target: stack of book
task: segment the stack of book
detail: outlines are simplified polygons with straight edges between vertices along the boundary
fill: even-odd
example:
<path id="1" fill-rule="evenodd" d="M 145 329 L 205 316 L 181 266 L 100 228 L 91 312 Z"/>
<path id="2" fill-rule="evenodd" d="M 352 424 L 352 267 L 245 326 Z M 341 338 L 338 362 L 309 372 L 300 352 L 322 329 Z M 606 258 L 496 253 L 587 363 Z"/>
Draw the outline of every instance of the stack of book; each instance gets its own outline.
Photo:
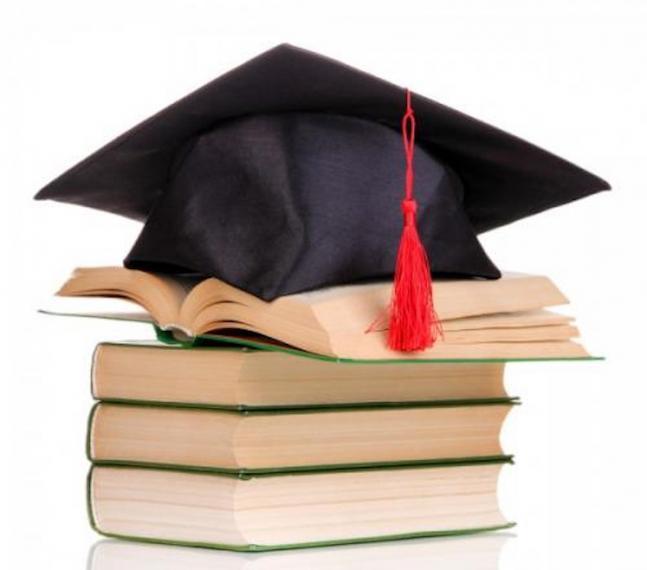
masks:
<path id="1" fill-rule="evenodd" d="M 497 483 L 501 468 L 512 460 L 501 448 L 499 438 L 503 420 L 517 401 L 505 392 L 503 373 L 506 360 L 584 358 L 588 353 L 572 339 L 578 335 L 572 319 L 545 309 L 567 301 L 547 277 L 508 275 L 497 281 L 438 281 L 435 291 L 436 306 L 445 331 L 443 340 L 425 353 L 398 354 L 386 349 L 384 325 L 373 320 L 377 309 L 388 302 L 389 284 L 379 283 L 340 287 L 286 297 L 267 303 L 212 278 L 199 283 L 119 268 L 78 269 L 60 291 L 61 296 L 120 296 L 137 302 L 147 313 L 94 315 L 156 322 L 159 341 L 100 344 L 94 353 L 92 376 L 93 395 L 98 401 L 89 417 L 88 452 L 93 465 L 89 479 L 89 502 L 92 525 L 108 536 L 240 550 L 265 550 L 495 530 L 511 526 L 498 508 Z"/>

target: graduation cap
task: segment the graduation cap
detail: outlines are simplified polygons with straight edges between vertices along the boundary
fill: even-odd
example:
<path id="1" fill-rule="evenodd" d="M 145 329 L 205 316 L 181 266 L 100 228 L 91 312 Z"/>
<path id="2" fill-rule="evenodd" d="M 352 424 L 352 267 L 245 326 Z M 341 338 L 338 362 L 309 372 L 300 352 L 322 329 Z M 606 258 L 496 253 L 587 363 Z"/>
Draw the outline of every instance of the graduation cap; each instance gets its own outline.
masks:
<path id="1" fill-rule="evenodd" d="M 479 243 L 476 234 L 609 188 L 604 180 L 525 141 L 417 94 L 405 95 L 405 89 L 328 58 L 290 45 L 279 45 L 218 78 L 136 126 L 45 186 L 35 197 L 88 206 L 144 221 L 143 229 L 124 263 L 130 268 L 216 277 L 266 300 L 319 287 L 396 276 L 390 336 L 391 347 L 411 351 L 429 346 L 435 338 L 427 253 L 432 261 L 434 275 L 495 278 L 501 275 Z M 415 150 L 415 201 L 412 194 Z"/>

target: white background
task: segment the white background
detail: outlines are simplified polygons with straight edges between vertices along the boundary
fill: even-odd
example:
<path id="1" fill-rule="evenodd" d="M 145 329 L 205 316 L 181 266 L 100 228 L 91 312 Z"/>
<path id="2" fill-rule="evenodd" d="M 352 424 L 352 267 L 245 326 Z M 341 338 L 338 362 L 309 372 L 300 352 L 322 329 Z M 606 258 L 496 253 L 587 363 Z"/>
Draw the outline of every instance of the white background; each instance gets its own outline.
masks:
<path id="1" fill-rule="evenodd" d="M 83 568 L 89 548 L 98 538 L 88 528 L 84 507 L 84 429 L 90 403 L 88 376 L 91 351 L 98 340 L 149 336 L 149 327 L 41 317 L 35 311 L 75 265 L 119 264 L 138 232 L 139 225 L 107 214 L 61 204 L 32 202 L 31 197 L 42 185 L 127 128 L 205 82 L 262 51 L 284 41 L 315 50 L 396 82 L 503 128 L 567 158 L 612 182 L 613 190 L 481 236 L 487 250 L 500 267 L 550 275 L 570 298 L 589 349 L 608 358 L 604 363 L 509 365 L 509 391 L 524 400 L 505 425 L 504 444 L 518 458 L 501 483 L 501 499 L 507 516 L 519 523 L 503 552 L 499 568 L 645 568 L 645 417 L 647 345 L 644 332 L 647 281 L 644 263 L 646 199 L 647 3 L 641 0 L 393 2 L 285 1 L 19 1 L 0 7 L 0 91 L 1 237 L 0 278 L 2 310 L 0 501 L 0 556 L 5 568 Z"/>

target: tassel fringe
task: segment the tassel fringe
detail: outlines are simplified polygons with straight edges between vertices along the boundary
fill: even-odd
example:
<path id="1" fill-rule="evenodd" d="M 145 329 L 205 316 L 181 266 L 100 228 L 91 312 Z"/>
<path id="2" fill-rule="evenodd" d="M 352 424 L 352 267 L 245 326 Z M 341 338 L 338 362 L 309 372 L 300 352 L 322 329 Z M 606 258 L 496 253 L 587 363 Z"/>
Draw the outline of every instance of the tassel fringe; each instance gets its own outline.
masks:
<path id="1" fill-rule="evenodd" d="M 403 205 L 405 220 L 397 258 L 390 312 L 388 343 L 390 349 L 407 352 L 420 351 L 432 346 L 443 333 L 433 306 L 431 274 L 427 254 L 419 236 L 415 221 L 416 202 L 412 200 L 404 200 Z"/>

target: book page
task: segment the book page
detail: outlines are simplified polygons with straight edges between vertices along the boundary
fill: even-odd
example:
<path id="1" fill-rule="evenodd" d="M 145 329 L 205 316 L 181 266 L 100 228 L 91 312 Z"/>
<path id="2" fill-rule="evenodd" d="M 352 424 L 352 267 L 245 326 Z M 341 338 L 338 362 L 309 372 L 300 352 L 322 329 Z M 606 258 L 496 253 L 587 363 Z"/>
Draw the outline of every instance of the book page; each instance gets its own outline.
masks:
<path id="1" fill-rule="evenodd" d="M 72 275 L 62 286 L 56 295 L 77 297 L 82 296 L 117 297 L 128 299 L 144 308 L 160 326 L 166 327 L 177 321 L 181 304 L 187 295 L 189 286 L 185 281 L 169 275 L 158 275 L 136 270 L 131 270 L 121 267 L 98 267 L 94 268 L 77 268 Z"/>

